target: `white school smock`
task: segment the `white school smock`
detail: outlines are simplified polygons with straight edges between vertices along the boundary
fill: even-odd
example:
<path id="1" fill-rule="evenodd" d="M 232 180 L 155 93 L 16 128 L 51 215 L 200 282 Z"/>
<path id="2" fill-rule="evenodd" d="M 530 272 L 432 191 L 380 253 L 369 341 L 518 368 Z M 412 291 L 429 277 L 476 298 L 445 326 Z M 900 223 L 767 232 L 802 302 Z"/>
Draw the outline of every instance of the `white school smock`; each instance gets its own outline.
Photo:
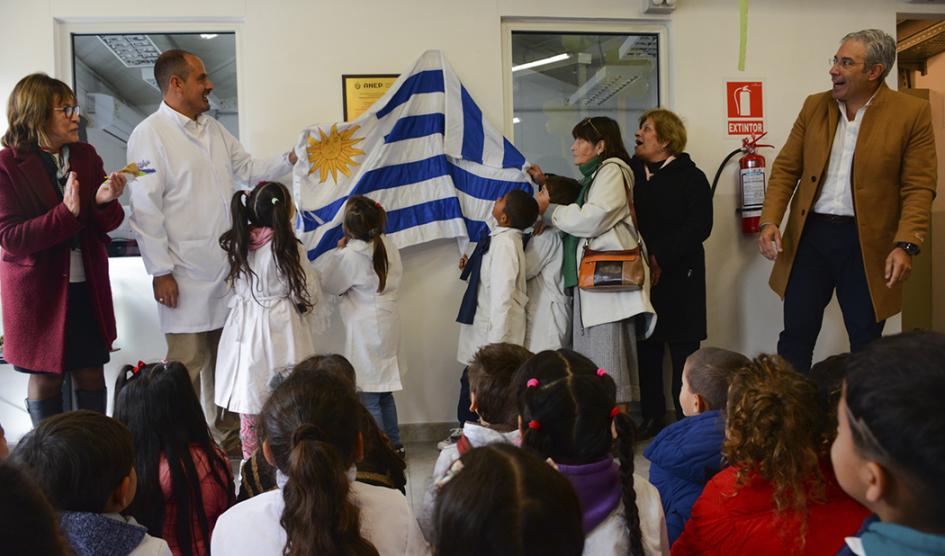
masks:
<path id="1" fill-rule="evenodd" d="M 484 345 L 501 342 L 523 345 L 525 337 L 525 307 L 527 300 L 525 281 L 525 257 L 522 245 L 522 231 L 514 228 L 498 227 L 492 232 L 490 245 L 481 262 L 476 314 L 472 325 L 461 325 L 456 359 L 463 365 L 468 365 L 477 351 Z"/>
<path id="2" fill-rule="evenodd" d="M 279 521 L 285 506 L 282 489 L 278 488 L 258 495 L 235 505 L 219 517 L 213 530 L 211 542 L 211 553 L 215 555 L 232 556 L 250 556 L 281 555 L 287 538 L 286 533 Z M 430 549 L 424 540 L 404 495 L 397 490 L 352 481 L 349 497 L 360 510 L 360 529 L 362 536 L 373 544 L 381 556 L 409 556 L 430 554 Z"/>
<path id="3" fill-rule="evenodd" d="M 570 346 L 570 325 L 572 309 L 572 301 L 565 295 L 562 276 L 563 246 L 558 230 L 548 227 L 541 234 L 533 235 L 525 248 L 526 274 L 526 291 L 528 300 L 526 306 L 526 329 L 524 346 L 534 354 L 544 350 L 555 350 L 565 346 Z"/>
<path id="4" fill-rule="evenodd" d="M 634 473 L 634 489 L 640 525 L 644 556 L 662 556 L 670 554 L 670 549 L 664 515 L 659 492 L 647 479 Z M 583 556 L 610 556 L 616 554 L 627 554 L 629 550 L 629 541 L 624 514 L 624 506 L 622 500 L 608 517 L 590 532 L 585 539 Z"/>
<path id="5" fill-rule="evenodd" d="M 244 275 L 235 282 L 229 304 L 230 309 L 219 342 L 215 373 L 215 404 L 241 414 L 258 414 L 270 393 L 270 381 L 275 374 L 316 354 L 314 308 L 300 314 L 297 307 L 298 299 L 290 298 L 288 284 L 276 267 L 271 240 L 257 249 L 248 251 L 247 261 L 255 276 L 251 279 Z M 317 274 L 304 256 L 300 253 L 309 299 L 317 308 L 321 305 L 321 291 Z"/>
<path id="6" fill-rule="evenodd" d="M 231 227 L 229 205 L 237 182 L 242 186 L 251 186 L 262 179 L 276 179 L 290 172 L 292 168 L 285 155 L 264 160 L 252 158 L 222 124 L 209 116 L 200 115 L 195 122 L 162 102 L 159 109 L 139 124 L 129 138 L 127 152 L 128 162 L 149 161 L 155 173 L 137 178 L 131 188 L 131 215 L 129 221 L 138 243 L 146 270 L 152 277 L 173 273 L 179 289 L 178 307 L 173 309 L 157 304 L 162 333 L 184 333 L 214 330 L 222 327 L 226 317 L 229 294 L 225 282 L 228 266 L 225 253 L 219 245 L 219 237 Z"/>
<path id="7" fill-rule="evenodd" d="M 399 356 L 400 328 L 398 296 L 403 269 L 398 249 L 382 233 L 381 237 L 387 253 L 388 270 L 384 292 L 378 293 L 379 279 L 373 267 L 373 243 L 351 238 L 345 247 L 325 255 L 325 260 L 319 262 L 322 286 L 326 293 L 340 296 L 339 310 L 345 329 L 345 347 L 344 354 L 355 368 L 358 389 L 364 392 L 391 392 L 402 390 Z"/>
<path id="8" fill-rule="evenodd" d="M 633 191 L 633 174 L 628 165 L 618 158 L 607 158 L 594 176 L 584 204 L 557 205 L 551 204 L 544 214 L 545 221 L 560 230 L 580 239 L 575 251 L 578 267 L 582 258 L 586 238 L 590 238 L 590 249 L 600 251 L 634 249 L 637 245 L 637 234 L 632 222 L 627 199 L 627 185 Z M 656 314 L 650 300 L 651 277 L 647 265 L 644 288 L 637 291 L 613 292 L 597 292 L 574 289 L 580 297 L 581 315 L 573 315 L 574 326 L 590 327 L 601 324 L 615 322 L 640 314 L 645 316 L 644 333 L 648 338 L 656 325 Z"/>

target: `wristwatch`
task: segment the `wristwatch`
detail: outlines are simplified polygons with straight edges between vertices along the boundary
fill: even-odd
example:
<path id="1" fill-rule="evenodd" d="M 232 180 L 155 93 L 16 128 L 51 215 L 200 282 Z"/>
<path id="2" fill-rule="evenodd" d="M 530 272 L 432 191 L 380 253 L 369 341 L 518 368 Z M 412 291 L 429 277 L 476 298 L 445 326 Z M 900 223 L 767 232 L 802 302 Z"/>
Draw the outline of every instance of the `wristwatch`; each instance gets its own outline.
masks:
<path id="1" fill-rule="evenodd" d="M 914 256 L 920 253 L 920 249 L 919 246 L 910 242 L 897 242 L 895 246 L 904 250 L 909 256 Z"/>

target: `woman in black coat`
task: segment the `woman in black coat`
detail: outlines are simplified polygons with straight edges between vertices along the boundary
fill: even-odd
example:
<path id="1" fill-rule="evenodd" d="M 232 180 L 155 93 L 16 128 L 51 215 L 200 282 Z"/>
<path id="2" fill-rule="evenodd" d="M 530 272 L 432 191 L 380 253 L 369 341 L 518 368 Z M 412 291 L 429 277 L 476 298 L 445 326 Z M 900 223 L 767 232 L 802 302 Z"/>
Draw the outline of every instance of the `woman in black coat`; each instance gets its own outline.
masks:
<path id="1" fill-rule="evenodd" d="M 710 188 L 705 175 L 683 151 L 686 143 L 686 130 L 678 116 L 668 110 L 656 109 L 646 112 L 640 119 L 640 129 L 635 133 L 636 142 L 633 168 L 635 173 L 634 198 L 639 225 L 649 254 L 662 273 L 651 289 L 652 302 L 657 314 L 657 326 L 651 337 L 638 345 L 639 372 L 643 421 L 641 433 L 644 438 L 655 435 L 663 427 L 666 409 L 663 385 L 663 359 L 665 347 L 669 347 L 673 371 L 672 388 L 677 418 L 683 416 L 678 400 L 681 387 L 682 373 L 686 358 L 699 348 L 701 340 L 706 338 L 706 302 L 704 242 L 711 232 L 713 217 Z"/>

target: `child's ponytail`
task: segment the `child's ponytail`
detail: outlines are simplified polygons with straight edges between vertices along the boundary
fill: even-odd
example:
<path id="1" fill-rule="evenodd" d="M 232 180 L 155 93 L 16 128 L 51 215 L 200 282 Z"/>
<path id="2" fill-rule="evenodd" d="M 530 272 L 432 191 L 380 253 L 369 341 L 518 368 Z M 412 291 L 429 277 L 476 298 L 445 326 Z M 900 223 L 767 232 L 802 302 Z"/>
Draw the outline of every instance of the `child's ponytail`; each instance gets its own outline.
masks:
<path id="1" fill-rule="evenodd" d="M 359 403 L 350 383 L 346 379 L 326 373 L 292 374 L 275 389 L 263 408 L 258 423 L 260 438 L 267 447 L 276 467 L 289 477 L 283 491 L 285 505 L 280 521 L 287 534 L 284 555 L 330 554 L 377 555 L 377 550 L 360 532 L 360 512 L 350 499 L 350 483 L 346 473 L 353 466 L 359 441 L 358 409 Z"/>
<path id="2" fill-rule="evenodd" d="M 636 493 L 634 487 L 634 448 L 636 433 L 635 425 L 627 413 L 619 412 L 614 418 L 614 423 L 617 435 L 615 448 L 619 462 L 622 488 L 622 499 L 630 544 L 630 555 L 635 556 L 643 556 L 643 550 L 639 513 L 636 503 Z"/>
<path id="3" fill-rule="evenodd" d="M 219 239 L 219 245 L 226 253 L 230 268 L 227 278 L 227 282 L 232 285 L 242 275 L 253 276 L 254 274 L 247 261 L 249 246 L 249 233 L 251 213 L 246 203 L 250 193 L 245 191 L 238 191 L 231 197 L 230 212 L 232 225 L 231 229 L 223 233 Z"/>
<path id="4" fill-rule="evenodd" d="M 315 554 L 378 554 L 373 546 L 361 536 L 359 512 L 349 498 L 350 483 L 346 476 L 343 459 L 334 446 L 324 440 L 325 436 L 316 425 L 305 423 L 298 428 L 293 435 L 288 464 L 288 481 L 284 490 L 285 507 L 280 522 L 287 534 L 287 544 L 284 554 L 291 556 Z"/>
<path id="5" fill-rule="evenodd" d="M 372 238 L 374 247 L 372 259 L 373 263 L 373 267 L 379 279 L 379 283 L 377 292 L 381 293 L 385 290 L 388 267 L 388 258 L 385 246 L 381 237 L 380 232 Z"/>
<path id="6" fill-rule="evenodd" d="M 374 270 L 378 277 L 379 283 L 377 292 L 382 293 L 385 289 L 388 270 L 388 257 L 382 236 L 386 227 L 386 212 L 380 204 L 369 198 L 361 195 L 356 195 L 347 199 L 344 220 L 344 227 L 346 234 L 353 238 L 372 243 L 373 247 L 372 261 Z"/>

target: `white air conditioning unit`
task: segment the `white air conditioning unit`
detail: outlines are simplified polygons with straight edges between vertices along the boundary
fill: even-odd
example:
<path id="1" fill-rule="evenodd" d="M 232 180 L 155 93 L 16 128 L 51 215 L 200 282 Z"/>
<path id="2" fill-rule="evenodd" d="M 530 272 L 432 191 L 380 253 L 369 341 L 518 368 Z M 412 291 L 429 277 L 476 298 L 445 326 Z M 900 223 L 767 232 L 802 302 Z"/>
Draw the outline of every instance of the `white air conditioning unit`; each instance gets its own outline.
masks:
<path id="1" fill-rule="evenodd" d="M 133 109 L 123 102 L 110 95 L 101 93 L 88 93 L 87 97 L 92 100 L 93 106 L 89 107 L 89 129 L 98 129 L 126 143 L 136 125 L 144 119 Z"/>

